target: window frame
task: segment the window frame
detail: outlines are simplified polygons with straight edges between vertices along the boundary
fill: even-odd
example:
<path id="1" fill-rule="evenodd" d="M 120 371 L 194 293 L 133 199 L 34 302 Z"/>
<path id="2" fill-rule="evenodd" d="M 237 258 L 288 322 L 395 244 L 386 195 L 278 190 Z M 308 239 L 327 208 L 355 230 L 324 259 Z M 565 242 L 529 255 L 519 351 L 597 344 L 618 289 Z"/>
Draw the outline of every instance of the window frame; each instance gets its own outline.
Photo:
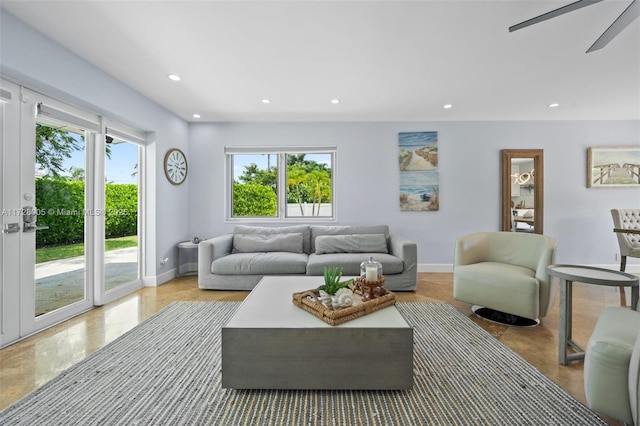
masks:
<path id="1" fill-rule="evenodd" d="M 335 195 L 337 162 L 337 146 L 322 146 L 304 147 L 296 146 L 286 147 L 226 146 L 224 150 L 226 174 L 225 189 L 225 218 L 227 222 L 336 222 L 337 216 L 336 199 Z M 331 216 L 287 216 L 287 155 L 299 155 L 301 154 L 328 154 L 331 158 Z M 260 216 L 233 216 L 233 155 L 268 155 L 276 155 L 277 171 L 277 208 L 276 215 L 272 217 Z"/>

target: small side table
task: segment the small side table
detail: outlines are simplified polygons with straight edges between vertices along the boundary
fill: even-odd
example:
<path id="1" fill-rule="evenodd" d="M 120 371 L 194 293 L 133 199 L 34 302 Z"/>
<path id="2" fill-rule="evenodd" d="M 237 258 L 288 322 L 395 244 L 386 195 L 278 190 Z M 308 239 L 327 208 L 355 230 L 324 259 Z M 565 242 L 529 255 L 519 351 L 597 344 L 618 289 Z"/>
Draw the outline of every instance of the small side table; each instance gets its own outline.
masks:
<path id="1" fill-rule="evenodd" d="M 191 268 L 187 265 L 184 268 L 187 270 L 181 270 L 182 264 L 182 260 L 186 255 L 187 259 L 192 259 L 195 252 L 195 258 L 197 259 L 198 244 L 194 243 L 190 241 L 185 241 L 177 244 L 176 248 L 177 252 L 176 257 L 176 277 L 180 277 L 189 275 L 193 275 L 197 274 L 197 266 L 195 269 Z"/>
<path id="2" fill-rule="evenodd" d="M 560 314 L 559 337 L 559 363 L 566 366 L 569 361 L 580 360 L 584 359 L 584 350 L 572 340 L 572 286 L 574 281 L 590 284 L 619 287 L 630 286 L 632 295 L 631 309 L 635 310 L 638 304 L 639 292 L 639 278 L 634 275 L 613 270 L 579 265 L 549 265 L 546 270 L 550 275 L 560 279 Z M 576 352 L 572 354 L 567 354 L 567 346 L 572 347 Z"/>

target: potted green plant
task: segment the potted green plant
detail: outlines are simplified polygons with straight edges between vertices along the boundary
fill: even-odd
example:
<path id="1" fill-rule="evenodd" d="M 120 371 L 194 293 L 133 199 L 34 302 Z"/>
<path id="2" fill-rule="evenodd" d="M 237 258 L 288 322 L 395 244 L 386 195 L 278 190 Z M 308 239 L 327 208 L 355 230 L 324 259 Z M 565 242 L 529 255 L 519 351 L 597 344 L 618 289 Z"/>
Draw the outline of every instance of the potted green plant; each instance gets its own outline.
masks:
<path id="1" fill-rule="evenodd" d="M 353 301 L 353 293 L 347 286 L 354 280 L 350 280 L 340 283 L 342 276 L 343 268 L 335 267 L 324 267 L 324 284 L 318 287 L 320 299 L 325 306 L 334 309 L 344 308 L 352 305 Z"/>

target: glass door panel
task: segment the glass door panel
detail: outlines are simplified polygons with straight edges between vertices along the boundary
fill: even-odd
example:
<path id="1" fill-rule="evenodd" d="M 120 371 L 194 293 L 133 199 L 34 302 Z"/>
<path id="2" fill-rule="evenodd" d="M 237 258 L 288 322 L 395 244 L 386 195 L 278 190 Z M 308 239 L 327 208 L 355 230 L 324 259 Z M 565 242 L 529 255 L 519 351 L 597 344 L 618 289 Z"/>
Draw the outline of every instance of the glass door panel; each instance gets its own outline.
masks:
<path id="1" fill-rule="evenodd" d="M 31 213 L 36 217 L 34 222 L 35 242 L 35 317 L 43 315 L 87 299 L 85 242 L 87 210 L 85 206 L 85 138 L 84 131 L 61 124 L 41 121 L 36 123 L 35 180 L 35 204 Z"/>
<path id="2" fill-rule="evenodd" d="M 108 136 L 105 147 L 105 224 L 104 228 L 105 242 L 104 252 L 105 290 L 109 292 L 123 285 L 139 279 L 138 216 L 139 187 L 138 182 L 138 145 Z"/>

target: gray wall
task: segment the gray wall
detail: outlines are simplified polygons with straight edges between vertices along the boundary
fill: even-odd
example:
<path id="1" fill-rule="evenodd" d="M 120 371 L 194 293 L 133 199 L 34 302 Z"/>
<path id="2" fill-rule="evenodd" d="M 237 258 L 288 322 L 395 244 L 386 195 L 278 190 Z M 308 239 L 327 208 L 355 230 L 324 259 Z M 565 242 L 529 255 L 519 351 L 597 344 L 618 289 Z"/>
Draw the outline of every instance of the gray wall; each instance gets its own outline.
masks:
<path id="1" fill-rule="evenodd" d="M 164 153 L 171 147 L 179 147 L 188 155 L 188 123 L 74 54 L 0 8 L 0 75 L 39 92 L 110 117 L 143 130 L 153 132 L 146 150 L 146 165 L 144 202 L 147 208 L 145 220 L 148 232 L 144 248 L 147 283 L 154 284 L 159 278 L 160 282 L 171 278 L 175 259 L 175 243 L 187 239 L 188 231 L 186 207 L 188 202 L 188 185 L 173 186 L 165 178 L 162 165 Z M 158 261 L 169 256 L 169 263 L 161 268 Z"/>
<path id="2" fill-rule="evenodd" d="M 425 122 L 345 123 L 263 123 L 191 124 L 190 129 L 190 234 L 208 237 L 233 230 L 233 223 L 225 223 L 224 196 L 224 146 L 336 145 L 338 149 L 336 175 L 338 224 L 388 224 L 393 232 L 409 237 L 417 242 L 421 270 L 449 270 L 452 260 L 454 239 L 467 233 L 499 229 L 500 201 L 500 149 L 543 148 L 544 152 L 545 206 L 544 231 L 558 241 L 557 262 L 616 266 L 615 255 L 618 251 L 609 209 L 614 208 L 640 208 L 640 188 L 586 188 L 587 147 L 638 145 L 640 137 L 640 121 L 542 121 L 520 122 Z M 436 212 L 400 212 L 399 207 L 398 134 L 402 131 L 438 131 L 441 209 Z M 636 259 L 629 259 L 628 270 L 640 269 Z M 372 190 L 379 194 L 376 200 L 366 197 Z M 376 164 L 375 168 L 367 168 L 364 162 Z"/>
<path id="3" fill-rule="evenodd" d="M 640 208 L 640 190 L 636 188 L 586 189 L 586 149 L 590 146 L 638 145 L 640 140 L 640 121 L 530 122 L 436 122 L 386 123 L 263 123 L 189 124 L 67 50 L 0 9 L 0 74 L 44 93 L 107 115 L 156 134 L 147 148 L 146 195 L 148 235 L 145 264 L 149 276 L 169 275 L 175 260 L 174 244 L 195 235 L 204 237 L 230 231 L 234 225 L 224 221 L 224 145 L 334 145 L 338 147 L 336 197 L 339 223 L 387 223 L 393 232 L 413 238 L 419 245 L 419 260 L 423 270 L 445 269 L 451 264 L 454 238 L 469 232 L 498 229 L 500 196 L 499 181 L 499 150 L 506 148 L 543 148 L 545 158 L 545 233 L 558 239 L 558 261 L 613 266 L 617 246 L 608 209 L 615 207 Z M 425 130 L 439 131 L 440 191 L 440 212 L 400 212 L 398 206 L 397 132 Z M 173 187 L 165 179 L 162 168 L 163 154 L 171 147 L 183 148 L 189 159 L 189 176 L 185 184 Z M 378 192 L 379 198 L 372 202 L 362 194 L 374 190 Z M 364 167 L 363 158 L 376 164 L 375 169 Z M 158 261 L 170 257 L 168 265 L 161 269 Z M 638 260 L 630 260 L 630 266 L 640 269 Z"/>

